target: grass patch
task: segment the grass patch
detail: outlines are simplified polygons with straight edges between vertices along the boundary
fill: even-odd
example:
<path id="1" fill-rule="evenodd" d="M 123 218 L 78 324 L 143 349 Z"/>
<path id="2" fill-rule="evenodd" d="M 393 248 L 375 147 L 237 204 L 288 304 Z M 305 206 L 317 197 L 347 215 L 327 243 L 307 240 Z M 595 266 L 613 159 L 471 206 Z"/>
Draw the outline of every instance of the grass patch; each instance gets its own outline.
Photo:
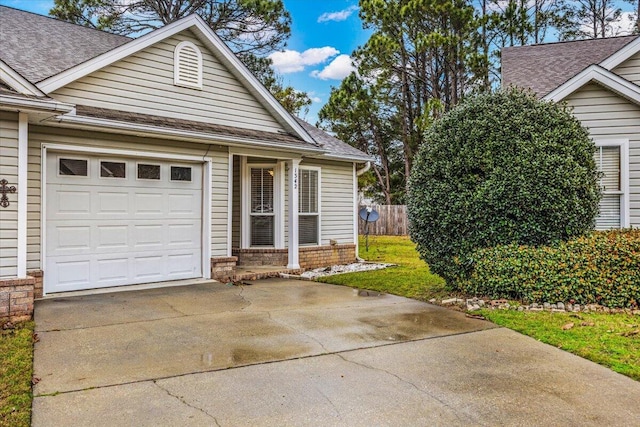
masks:
<path id="1" fill-rule="evenodd" d="M 34 322 L 25 322 L 16 325 L 16 329 L 0 330 L 0 425 L 9 427 L 30 426 L 31 418 L 32 392 L 33 358 L 33 342 Z"/>
<path id="2" fill-rule="evenodd" d="M 348 286 L 360 289 L 367 289 L 422 300 L 427 300 L 433 298 L 441 298 L 452 293 L 445 288 L 445 281 L 440 277 L 430 272 L 428 267 L 419 257 L 415 249 L 415 244 L 406 236 L 369 236 L 369 252 L 365 251 L 364 237 L 360 235 L 360 257 L 368 261 L 398 264 L 398 266 L 382 270 L 337 275 L 320 278 L 321 282 Z"/>
<path id="3" fill-rule="evenodd" d="M 538 340 L 575 354 L 607 367 L 619 373 L 640 381 L 640 322 L 640 316 L 622 314 L 588 313 L 521 312 L 502 310 L 483 310 L 482 314 L 492 322 L 532 337 Z M 572 328 L 563 330 L 563 326 L 574 323 Z"/>
<path id="4" fill-rule="evenodd" d="M 522 312 L 503 310 L 483 310 L 482 314 L 490 321 L 605 366 L 619 373 L 640 381 L 640 333 L 635 333 L 640 327 L 640 316 L 621 314 L 585 313 Z M 317 279 L 322 282 L 349 286 L 361 289 L 367 289 L 421 300 L 438 299 L 455 294 L 446 288 L 443 278 L 431 273 L 426 265 L 419 257 L 412 242 L 405 236 L 371 236 L 369 240 L 369 253 L 365 252 L 364 239 L 360 238 L 360 256 L 368 261 L 393 263 L 399 266 L 382 270 L 329 276 Z M 573 327 L 566 330 L 561 329 L 569 323 L 574 323 Z"/>

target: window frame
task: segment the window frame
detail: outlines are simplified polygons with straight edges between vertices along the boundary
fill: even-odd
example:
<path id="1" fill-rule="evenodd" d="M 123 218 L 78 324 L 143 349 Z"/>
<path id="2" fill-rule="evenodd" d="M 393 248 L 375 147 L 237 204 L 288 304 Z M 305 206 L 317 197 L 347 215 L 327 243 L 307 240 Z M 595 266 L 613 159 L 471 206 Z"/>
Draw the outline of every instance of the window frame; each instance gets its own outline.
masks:
<path id="1" fill-rule="evenodd" d="M 80 156 L 67 155 L 60 153 L 62 154 L 56 155 L 56 175 L 59 177 L 78 179 L 90 179 L 92 171 L 91 165 L 92 163 L 89 158 Z M 62 159 L 67 160 L 81 160 L 87 162 L 87 175 L 69 175 L 61 173 L 60 162 Z"/>
<path id="2" fill-rule="evenodd" d="M 152 162 L 138 161 L 137 163 L 136 161 L 135 171 L 135 175 L 136 181 L 155 182 L 162 182 L 163 180 L 163 169 L 161 164 L 159 163 Z M 139 177 L 139 167 L 140 165 L 151 166 L 158 166 L 160 169 L 160 175 L 158 179 L 142 178 Z"/>
<path id="3" fill-rule="evenodd" d="M 300 230 L 298 230 L 298 245 L 305 247 L 321 246 L 322 239 L 321 232 L 321 221 L 322 217 L 321 212 L 321 196 L 322 192 L 321 181 L 321 167 L 301 165 L 298 168 L 298 217 L 305 216 L 315 216 L 318 218 L 317 223 L 317 243 L 300 243 Z M 317 193 L 317 211 L 313 213 L 306 213 L 300 212 L 301 208 L 300 199 L 300 193 L 302 190 L 301 180 L 302 172 L 304 170 L 317 172 L 317 185 L 316 189 Z M 298 220 L 298 227 L 300 227 L 300 223 Z"/>
<path id="4" fill-rule="evenodd" d="M 247 162 L 244 173 L 246 185 L 245 195 L 246 205 L 245 220 L 246 228 L 246 236 L 245 247 L 250 248 L 278 248 L 279 236 L 280 231 L 278 225 L 278 219 L 281 214 L 280 209 L 279 198 L 281 193 L 279 187 L 280 181 L 279 177 L 280 173 L 279 168 L 277 163 L 251 163 Z M 272 212 L 262 213 L 253 213 L 251 207 L 251 169 L 272 169 L 274 174 L 273 177 L 273 207 Z M 251 241 L 251 222 L 253 216 L 269 216 L 273 218 L 273 244 L 269 245 L 254 245 Z"/>
<path id="5" fill-rule="evenodd" d="M 602 193 L 604 194 L 618 194 L 620 197 L 620 228 L 630 228 L 630 199 L 629 176 L 629 139 L 600 139 L 594 141 L 597 149 L 596 156 L 600 147 L 619 147 L 620 151 L 620 190 L 616 191 L 608 191 Z M 596 161 L 596 166 L 599 172 L 600 170 L 600 165 L 598 161 Z"/>
<path id="6" fill-rule="evenodd" d="M 173 68 L 174 76 L 174 85 L 176 86 L 202 90 L 203 86 L 203 56 L 200 48 L 190 41 L 183 41 L 178 43 L 174 49 L 174 64 Z M 181 79 L 179 71 L 180 69 L 180 52 L 186 48 L 191 48 L 196 52 L 197 58 L 197 83 L 192 83 Z"/>
<path id="7" fill-rule="evenodd" d="M 168 174 L 169 182 L 174 183 L 179 183 L 190 184 L 194 182 L 194 172 L 193 167 L 192 165 L 182 164 L 178 164 L 170 163 L 168 169 Z M 190 179 L 188 180 L 176 180 L 172 179 L 172 168 L 189 168 L 190 170 Z"/>

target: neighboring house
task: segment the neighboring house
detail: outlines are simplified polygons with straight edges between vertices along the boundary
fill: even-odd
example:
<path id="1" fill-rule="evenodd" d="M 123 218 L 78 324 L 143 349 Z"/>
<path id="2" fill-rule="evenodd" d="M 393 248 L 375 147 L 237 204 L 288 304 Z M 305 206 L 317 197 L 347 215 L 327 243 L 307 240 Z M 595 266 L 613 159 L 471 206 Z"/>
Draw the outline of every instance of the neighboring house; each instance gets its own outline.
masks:
<path id="1" fill-rule="evenodd" d="M 603 229 L 640 226 L 640 37 L 636 36 L 610 38 L 505 48 L 502 52 L 502 86 L 507 87 L 512 85 L 531 89 L 542 99 L 565 103 L 572 107 L 574 116 L 588 129 L 597 147 L 596 163 L 603 176 L 600 183 L 603 195 L 600 205 L 600 212 L 596 220 L 596 228 Z"/>
<path id="2" fill-rule="evenodd" d="M 0 208 L 0 287 L 26 283 L 33 277 L 43 277 L 45 294 L 68 291 L 195 278 L 224 278 L 235 275 L 235 265 L 270 265 L 293 270 L 356 260 L 357 234 L 357 173 L 371 158 L 286 112 L 199 16 L 190 16 L 136 39 L 114 35 L 30 13 L 0 6 L 0 175 L 15 192 L 5 192 L 8 206 Z"/>

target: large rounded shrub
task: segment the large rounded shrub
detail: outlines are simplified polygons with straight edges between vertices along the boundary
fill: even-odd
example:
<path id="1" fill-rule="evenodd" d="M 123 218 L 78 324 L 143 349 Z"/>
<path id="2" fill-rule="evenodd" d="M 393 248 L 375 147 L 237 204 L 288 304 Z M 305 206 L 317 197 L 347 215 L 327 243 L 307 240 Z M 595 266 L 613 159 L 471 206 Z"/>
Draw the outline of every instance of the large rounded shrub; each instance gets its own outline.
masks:
<path id="1" fill-rule="evenodd" d="M 505 244 L 542 245 L 575 237 L 591 229 L 598 210 L 599 193 L 594 155 L 595 147 L 587 132 L 565 106 L 539 100 L 533 94 L 515 89 L 509 89 L 490 94 L 483 94 L 469 98 L 433 124 L 426 134 L 425 142 L 415 157 L 409 185 L 408 209 L 411 236 L 421 256 L 430 266 L 432 271 L 444 277 L 450 285 L 467 272 L 473 262 L 468 255 L 475 249 Z"/>

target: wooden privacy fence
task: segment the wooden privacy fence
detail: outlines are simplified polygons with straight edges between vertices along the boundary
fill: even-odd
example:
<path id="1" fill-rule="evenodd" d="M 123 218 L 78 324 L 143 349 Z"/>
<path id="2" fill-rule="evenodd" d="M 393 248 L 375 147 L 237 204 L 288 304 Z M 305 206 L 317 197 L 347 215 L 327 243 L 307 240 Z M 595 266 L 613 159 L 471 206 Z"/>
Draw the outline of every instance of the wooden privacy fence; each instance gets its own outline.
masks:
<path id="1" fill-rule="evenodd" d="M 405 205 L 372 205 L 370 206 L 380 214 L 379 219 L 373 223 L 369 223 L 369 235 L 392 235 L 396 236 L 401 235 L 408 235 L 408 225 L 407 210 Z M 365 234 L 365 221 L 359 218 L 359 234 Z M 361 208 L 366 206 L 359 206 Z"/>

